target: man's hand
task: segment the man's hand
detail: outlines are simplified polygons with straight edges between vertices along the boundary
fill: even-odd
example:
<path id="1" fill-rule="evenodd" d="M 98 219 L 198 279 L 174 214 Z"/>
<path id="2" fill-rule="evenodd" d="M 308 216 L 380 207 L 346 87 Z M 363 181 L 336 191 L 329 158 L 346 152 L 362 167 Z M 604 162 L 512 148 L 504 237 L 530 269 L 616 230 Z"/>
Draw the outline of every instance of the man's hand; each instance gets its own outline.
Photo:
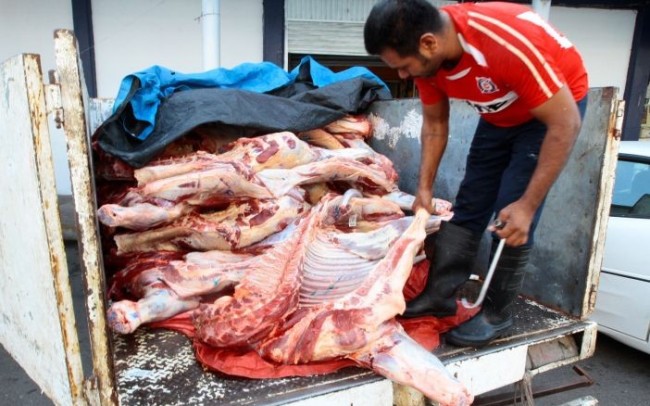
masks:
<path id="1" fill-rule="evenodd" d="M 432 191 L 429 189 L 419 189 L 415 196 L 414 202 L 412 206 L 412 210 L 415 214 L 419 208 L 423 208 L 431 214 L 437 214 L 436 209 L 432 203 Z"/>
<path id="2" fill-rule="evenodd" d="M 495 232 L 500 238 L 506 238 L 506 245 L 514 247 L 523 245 L 528 241 L 530 228 L 536 209 L 528 204 L 521 200 L 517 200 L 504 208 L 498 213 L 497 219 L 503 224 L 505 224 L 503 228 L 498 228 L 491 225 L 490 231 Z"/>

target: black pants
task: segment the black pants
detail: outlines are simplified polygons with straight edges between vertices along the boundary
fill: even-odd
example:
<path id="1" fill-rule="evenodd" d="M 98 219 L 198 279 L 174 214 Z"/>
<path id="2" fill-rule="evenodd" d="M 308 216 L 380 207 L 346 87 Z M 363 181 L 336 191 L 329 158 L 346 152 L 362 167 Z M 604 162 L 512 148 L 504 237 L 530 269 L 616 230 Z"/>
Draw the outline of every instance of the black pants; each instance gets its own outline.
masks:
<path id="1" fill-rule="evenodd" d="M 511 203 L 517 200 L 523 195 L 536 168 L 541 147 L 546 131 L 546 126 L 538 120 L 533 120 L 514 127 L 497 127 L 481 119 L 476 130 L 467 159 L 466 172 L 455 201 L 452 223 L 479 233 L 485 230 L 492 216 Z M 543 208 L 543 203 L 536 212 L 530 230 L 528 241 L 525 246 L 533 246 L 534 232 Z M 583 117 L 587 102 L 586 97 L 577 104 Z"/>

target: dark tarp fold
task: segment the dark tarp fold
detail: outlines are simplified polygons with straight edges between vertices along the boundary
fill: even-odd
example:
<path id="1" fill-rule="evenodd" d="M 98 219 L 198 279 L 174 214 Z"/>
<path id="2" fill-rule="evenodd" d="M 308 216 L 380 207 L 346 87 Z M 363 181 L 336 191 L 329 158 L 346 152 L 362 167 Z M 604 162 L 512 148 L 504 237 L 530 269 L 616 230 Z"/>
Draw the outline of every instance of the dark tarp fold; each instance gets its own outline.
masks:
<path id="1" fill-rule="evenodd" d="M 161 102 L 156 113 L 156 122 L 152 133 L 142 141 L 133 135 L 146 124 L 137 120 L 128 101 L 137 92 L 139 85 L 137 78 L 132 80 L 131 89 L 125 100 L 105 122 L 98 128 L 93 137 L 101 149 L 137 168 L 144 166 L 169 144 L 200 125 L 209 124 L 214 131 L 225 136 L 252 136 L 281 131 L 299 132 L 322 127 L 348 114 L 361 114 L 373 101 L 390 99 L 391 95 L 383 82 L 364 76 L 358 76 L 317 87 L 313 83 L 310 73 L 309 63 L 303 63 L 298 69 L 295 81 L 266 93 L 259 93 L 248 90 L 214 87 L 175 91 Z"/>

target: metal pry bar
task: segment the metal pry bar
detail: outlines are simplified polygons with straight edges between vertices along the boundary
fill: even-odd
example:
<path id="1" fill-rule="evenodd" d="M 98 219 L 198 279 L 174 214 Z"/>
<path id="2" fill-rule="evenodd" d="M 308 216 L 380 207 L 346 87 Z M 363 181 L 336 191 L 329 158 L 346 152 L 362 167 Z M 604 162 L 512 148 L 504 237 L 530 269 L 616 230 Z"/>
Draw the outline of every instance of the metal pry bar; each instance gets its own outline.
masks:
<path id="1" fill-rule="evenodd" d="M 473 309 L 481 305 L 485 297 L 497 265 L 502 251 L 505 244 L 505 238 L 500 239 L 500 240 L 494 255 L 484 282 L 480 292 L 478 298 L 475 303 L 470 303 L 464 296 L 461 300 L 462 306 L 468 309 Z M 501 221 L 497 219 L 494 224 L 495 228 L 502 229 L 505 225 Z"/>

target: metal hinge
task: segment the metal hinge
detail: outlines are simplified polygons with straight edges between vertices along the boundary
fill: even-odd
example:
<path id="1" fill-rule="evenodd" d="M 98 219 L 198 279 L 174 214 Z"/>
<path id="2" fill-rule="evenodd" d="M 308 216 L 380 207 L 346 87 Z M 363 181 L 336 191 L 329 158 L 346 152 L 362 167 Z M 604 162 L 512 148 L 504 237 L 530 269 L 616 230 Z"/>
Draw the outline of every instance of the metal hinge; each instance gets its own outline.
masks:
<path id="1" fill-rule="evenodd" d="M 614 137 L 619 140 L 622 134 L 623 122 L 625 107 L 625 100 L 617 100 L 616 109 L 616 116 L 614 128 Z"/>
<path id="2" fill-rule="evenodd" d="M 50 84 L 45 84 L 44 87 L 45 91 L 46 111 L 46 115 L 54 114 L 54 121 L 57 129 L 62 128 L 64 123 L 64 113 L 62 105 L 61 93 L 60 86 L 57 75 L 55 71 L 49 71 L 49 78 Z"/>

